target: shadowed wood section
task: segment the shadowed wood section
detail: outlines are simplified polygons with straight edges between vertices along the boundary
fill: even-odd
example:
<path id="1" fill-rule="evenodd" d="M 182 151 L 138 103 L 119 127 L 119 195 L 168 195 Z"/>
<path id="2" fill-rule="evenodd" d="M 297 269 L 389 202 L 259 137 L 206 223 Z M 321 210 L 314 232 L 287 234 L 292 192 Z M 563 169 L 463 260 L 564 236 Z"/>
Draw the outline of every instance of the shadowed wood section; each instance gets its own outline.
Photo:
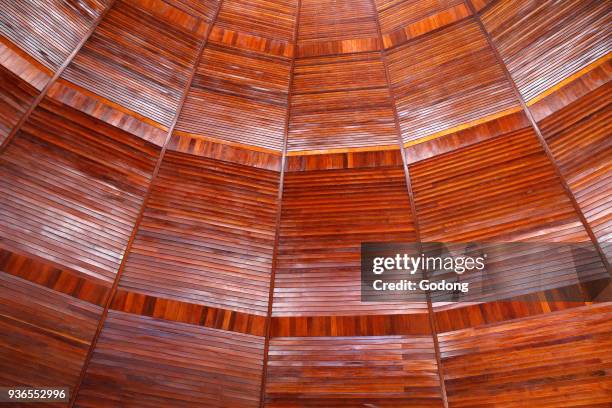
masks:
<path id="1" fill-rule="evenodd" d="M 573 207 L 564 192 L 549 161 L 530 128 L 525 128 L 443 155 L 434 157 L 409 166 L 422 238 L 431 242 L 460 241 L 496 241 L 587 242 L 589 239 Z"/>
<path id="2" fill-rule="evenodd" d="M 439 334 L 439 340 L 445 376 L 446 389 L 451 407 L 499 406 L 510 407 L 536 406 L 545 408 L 572 407 L 603 407 L 609 405 L 610 399 L 612 360 L 609 351 L 612 344 L 612 307 L 609 303 L 593 307 L 588 307 L 558 312 L 532 318 Z"/>
<path id="3" fill-rule="evenodd" d="M 0 146 L 26 111 L 39 92 L 37 89 L 3 66 L 0 66 Z"/>
<path id="4" fill-rule="evenodd" d="M 263 356 L 263 338 L 173 322 L 168 322 L 110 311 L 75 403 L 75 407 L 121 406 L 126 407 L 164 407 L 168 406 L 241 408 L 258 407 Z"/>
<path id="5" fill-rule="evenodd" d="M 374 51 L 382 49 L 378 36 L 374 6 L 371 0 L 302 0 L 300 10 L 298 38 L 298 56 L 303 57 Z"/>
<path id="6" fill-rule="evenodd" d="M 209 45 L 204 52 L 201 64 L 199 65 L 177 125 L 176 130 L 230 142 L 251 145 L 273 150 L 282 150 L 288 93 L 291 61 L 259 54 Z"/>
<path id="7" fill-rule="evenodd" d="M 125 291 L 120 289 L 115 296 L 111 305 L 111 309 L 165 320 L 185 323 L 229 331 L 244 333 L 259 336 L 264 336 L 264 330 L 265 316 L 255 315 L 217 308 L 204 306 L 200 304 L 190 303 Z"/>
<path id="8" fill-rule="evenodd" d="M 236 146 L 205 139 L 196 135 L 191 135 L 174 132 L 168 145 L 168 149 L 183 153 L 210 158 L 263 169 L 272 170 L 280 172 L 282 155 L 281 152 L 267 152 L 252 150 L 246 147 Z"/>
<path id="9" fill-rule="evenodd" d="M 551 0 L 539 1 L 525 0 L 497 1 L 481 15 L 481 19 L 492 38 L 525 101 L 530 100 L 610 51 L 610 43 L 612 39 L 609 28 L 609 3 L 595 0 L 579 0 L 559 2 Z"/>
<path id="10" fill-rule="evenodd" d="M 271 337 L 344 336 L 374 336 L 397 335 L 421 335 L 430 334 L 430 325 L 428 316 L 425 312 L 400 315 L 356 316 L 330 316 L 272 317 Z"/>
<path id="11" fill-rule="evenodd" d="M 608 82 L 578 99 L 539 122 L 539 126 L 563 175 L 574 195 L 584 215 L 608 260 L 612 262 L 612 179 L 612 142 L 610 125 L 612 118 L 611 101 L 612 84 Z M 558 98 L 563 98 L 562 93 Z"/>
<path id="12" fill-rule="evenodd" d="M 375 0 L 379 16 L 384 47 L 387 48 L 399 45 L 407 41 L 460 20 L 470 15 L 470 11 L 463 0 Z"/>
<path id="13" fill-rule="evenodd" d="M 255 314 L 266 315 L 268 295 L 276 214 L 276 200 L 280 173 L 167 151 L 145 209 L 144 215 L 128 257 L 120 283 L 120 288 L 160 297 Z"/>
<path id="14" fill-rule="evenodd" d="M 326 337 L 291 337 L 271 339 L 268 360 L 265 406 L 270 408 L 309 407 L 411 407 L 442 407 L 440 388 L 432 338 L 427 336 Z"/>
<path id="15" fill-rule="evenodd" d="M 1 12 L 0 17 L 0 34 L 46 67 L 54 71 L 64 62 L 77 45 L 85 36 L 92 25 L 102 13 L 109 2 L 108 0 L 72 1 L 56 1 L 41 3 L 35 0 L 1 0 L 0 5 Z M 4 38 L 1 42 L 7 42 Z"/>
<path id="16" fill-rule="evenodd" d="M 511 88 L 477 24 L 472 21 L 465 21 L 426 35 L 405 45 L 389 51 L 387 55 L 391 85 L 393 89 L 402 136 L 404 142 L 415 140 L 447 129 L 510 109 L 518 105 Z"/>
<path id="17" fill-rule="evenodd" d="M 71 296 L 99 306 L 103 305 L 110 290 L 109 283 L 96 280 L 91 277 L 86 277 L 79 273 L 32 257 L 12 252 L 6 249 L 0 248 L 0 270 L 5 273 L 27 280 L 31 282 Z"/>
<path id="18" fill-rule="evenodd" d="M 288 147 L 289 151 L 392 145 L 397 144 L 392 104 L 386 82 L 384 66 L 379 52 L 348 55 L 298 59 L 295 64 L 292 90 L 291 111 L 289 122 Z"/>
<path id="19" fill-rule="evenodd" d="M 78 377 L 102 310 L 101 308 L 75 298 L 35 284 L 6 273 L 0 273 L 0 383 L 4 386 L 40 386 L 67 387 L 72 389 Z M 43 404 L 47 406 L 65 406 L 65 404 Z"/>
<path id="20" fill-rule="evenodd" d="M 163 125 L 169 127 L 175 114 L 191 68 L 195 61 L 198 45 L 206 34 L 209 20 L 216 4 L 214 0 L 204 1 L 197 9 L 200 13 L 185 11 L 179 7 L 185 5 L 177 1 L 165 2 L 158 0 L 118 0 L 63 74 L 63 78 Z"/>
<path id="21" fill-rule="evenodd" d="M 64 105 L 46 98 L 41 103 L 0 158 L 0 192 L 4 198 L 0 202 L 0 240 L 4 247 L 29 253 L 97 278 L 110 281 L 114 278 L 159 152 L 156 147 L 132 135 Z"/>
<path id="22" fill-rule="evenodd" d="M 414 241 L 415 237 L 403 170 L 400 165 L 376 168 L 353 168 L 333 170 L 315 170 L 287 172 L 285 176 L 274 292 L 273 315 L 278 316 L 288 315 L 299 316 L 375 314 L 399 314 L 422 309 L 427 306 L 421 303 L 362 303 L 360 289 L 360 246 L 362 242 Z"/>
<path id="23" fill-rule="evenodd" d="M 293 54 L 293 43 L 294 27 L 297 15 L 297 0 L 258 0 L 254 1 L 240 0 L 224 0 L 220 12 L 210 36 L 210 41 L 232 47 L 291 58 Z"/>

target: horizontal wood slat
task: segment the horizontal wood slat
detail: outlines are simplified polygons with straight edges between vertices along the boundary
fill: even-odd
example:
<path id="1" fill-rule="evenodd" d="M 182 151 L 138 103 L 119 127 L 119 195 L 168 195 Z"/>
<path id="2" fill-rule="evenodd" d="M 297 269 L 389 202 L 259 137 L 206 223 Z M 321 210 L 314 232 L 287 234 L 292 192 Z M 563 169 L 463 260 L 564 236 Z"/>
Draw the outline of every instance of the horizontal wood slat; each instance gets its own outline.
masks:
<path id="1" fill-rule="evenodd" d="M 403 168 L 399 165 L 379 168 L 355 168 L 332 170 L 311 170 L 285 173 L 282 210 L 279 234 L 279 246 L 276 265 L 273 316 L 305 316 L 404 313 L 424 308 L 424 304 L 361 303 L 360 298 L 360 242 L 414 241 L 415 237 L 413 221 L 410 211 Z"/>
<path id="2" fill-rule="evenodd" d="M 610 51 L 609 14 L 609 4 L 596 0 L 553 1 L 512 0 L 496 2 L 481 15 L 482 21 L 493 40 L 524 99 L 527 102 Z"/>
<path id="3" fill-rule="evenodd" d="M 397 136 L 392 103 L 388 89 L 383 62 L 379 52 L 349 55 L 296 59 L 294 70 L 288 140 L 288 151 L 313 150 L 375 146 L 397 145 Z"/>
<path id="4" fill-rule="evenodd" d="M 301 0 L 298 37 L 298 56 L 303 57 L 374 51 L 382 48 L 378 37 L 375 10 L 371 0 Z"/>
<path id="5" fill-rule="evenodd" d="M 219 407 L 236 408 L 258 407 L 263 356 L 263 338 L 237 333 L 232 333 L 180 323 L 159 321 L 148 317 L 130 315 L 114 311 L 110 311 L 76 400 L 75 407 L 121 406 L 126 407 L 153 407 L 170 406 L 193 407 Z"/>
<path id="6" fill-rule="evenodd" d="M 65 387 L 72 389 L 77 380 L 100 316 L 102 308 L 0 271 L 0 367 L 0 383 L 4 386 L 20 386 Z M 61 404 L 45 404 L 45 406 L 66 406 Z"/>
<path id="7" fill-rule="evenodd" d="M 278 172 L 238 165 L 169 151 L 165 156 L 145 209 L 144 214 L 122 274 L 120 288 L 160 297 L 262 315 L 266 315 L 274 235 L 279 177 Z"/>
<path id="8" fill-rule="evenodd" d="M 206 34 L 210 16 L 206 13 L 216 2 L 212 0 L 202 2 L 197 8 L 202 14 L 185 11 L 175 5 L 159 0 L 118 0 L 62 75 L 62 78 L 168 127 L 173 120 L 183 90 L 196 57 L 198 46 Z"/>
<path id="9" fill-rule="evenodd" d="M 3 0 L 1 4 L 2 12 L 0 16 L 0 34 L 5 37 L 49 69 L 53 71 L 57 70 L 66 60 L 110 2 L 109 0 L 93 0 L 85 2 L 73 2 L 61 1 L 45 2 L 44 7 L 38 0 L 23 0 L 17 1 Z"/>
<path id="10" fill-rule="evenodd" d="M 578 99 L 539 122 L 539 126 L 563 175 L 574 195 L 585 217 L 609 261 L 612 261 L 612 184 L 612 141 L 610 124 L 612 119 L 611 102 L 612 83 L 608 82 Z"/>
<path id="11" fill-rule="evenodd" d="M 159 149 L 139 138 L 46 97 L 41 103 L 0 158 L 0 190 L 4 199 L 0 201 L 0 241 L 4 247 L 30 253 L 77 271 L 103 280 L 112 281 L 119 265 L 139 208 L 150 179 Z"/>
<path id="12" fill-rule="evenodd" d="M 220 140 L 257 146 L 273 150 L 282 150 L 290 74 L 290 60 L 283 59 L 210 45 L 204 52 L 202 61 L 198 67 L 176 128 L 178 131 L 196 134 Z"/>
<path id="13" fill-rule="evenodd" d="M 474 21 L 468 20 L 425 35 L 414 41 L 389 51 L 387 55 L 391 84 L 395 99 L 403 141 L 412 141 L 444 130 L 516 107 L 518 103 L 504 74 L 479 27 Z"/>
<path id="14" fill-rule="evenodd" d="M 533 132 L 529 127 L 508 133 L 450 153 L 435 157 L 410 165 L 410 170 L 422 240 L 433 242 L 460 241 L 492 241 L 589 242 L 588 237 L 580 221 Z"/>
<path id="15" fill-rule="evenodd" d="M 612 346 L 612 305 L 605 305 L 568 310 L 510 322 L 440 334 L 439 341 L 445 376 L 445 383 L 451 408 L 502 405 L 509 408 L 531 406 L 556 408 L 561 407 L 603 407 L 609 404 L 610 396 L 612 360 L 609 351 Z"/>
<path id="16" fill-rule="evenodd" d="M 442 407 L 437 368 L 431 336 L 370 336 L 362 337 L 290 337 L 271 339 L 268 360 L 266 391 L 266 407 L 394 407 Z"/>

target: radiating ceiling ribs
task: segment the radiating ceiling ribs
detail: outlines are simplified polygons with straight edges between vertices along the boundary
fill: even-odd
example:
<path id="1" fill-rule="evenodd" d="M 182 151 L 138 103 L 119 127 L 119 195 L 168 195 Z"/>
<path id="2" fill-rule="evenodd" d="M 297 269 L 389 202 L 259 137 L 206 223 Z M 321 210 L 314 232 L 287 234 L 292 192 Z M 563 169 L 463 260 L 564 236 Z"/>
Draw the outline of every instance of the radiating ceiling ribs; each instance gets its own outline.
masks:
<path id="1" fill-rule="evenodd" d="M 387 62 L 387 52 L 384 47 L 382 32 L 379 16 L 376 6 L 375 0 L 371 0 L 375 13 L 376 26 L 381 46 L 381 54 L 390 98 L 392 102 L 395 126 L 404 170 L 407 191 L 408 195 L 413 219 L 418 251 L 422 250 L 421 244 L 422 242 L 416 206 L 404 144 L 397 109 L 396 100 L 394 94 Z M 442 401 L 445 408 L 449 408 L 439 345 L 436 325 L 430 293 L 426 292 L 427 307 L 428 311 L 427 313 L 434 347 Z"/>
<path id="2" fill-rule="evenodd" d="M 287 151 L 290 119 L 291 111 L 291 100 L 293 85 L 295 65 L 295 61 L 297 56 L 297 42 L 299 30 L 299 21 L 301 6 L 301 0 L 298 0 L 295 14 L 295 18 L 293 38 L 293 53 L 291 60 L 287 100 L 287 108 L 284 126 L 284 134 L 280 172 L 280 176 L 276 210 L 275 233 L 272 257 L 272 266 L 270 275 L 269 288 L 268 306 L 264 330 L 265 335 L 262 374 L 260 394 L 260 407 L 264 408 L 265 402 L 265 395 L 269 347 L 270 345 L 271 326 L 274 295 L 275 275 L 277 263 L 278 248 L 279 244 L 283 190 L 284 186 L 284 178 L 286 166 Z"/>
<path id="3" fill-rule="evenodd" d="M 524 99 L 519 89 L 492 38 L 482 22 L 480 15 L 476 10 L 471 0 L 468 0 L 467 3 L 473 15 L 474 20 L 477 22 L 491 49 L 503 71 L 518 101 L 534 130 L 540 144 L 555 171 L 556 175 L 564 190 L 571 202 L 583 226 L 599 255 L 603 264 L 612 276 L 612 271 L 611 266 L 593 231 L 567 182 L 560 169 L 559 165 L 555 159 L 530 109 Z"/>
<path id="4" fill-rule="evenodd" d="M 142 221 L 147 203 L 153 189 L 154 184 L 159 171 L 165 154 L 182 109 L 187 98 L 188 93 L 203 55 L 205 49 L 212 29 L 222 7 L 223 0 L 219 0 L 215 13 L 207 28 L 206 34 L 200 45 L 184 88 L 176 111 L 168 131 L 153 172 L 145 195 L 142 202 L 119 267 L 115 277 L 110 291 L 104 305 L 104 308 L 84 362 L 77 382 L 73 390 L 68 407 L 73 407 L 75 403 L 81 386 L 98 341 L 106 319 L 108 315 L 109 309 L 117 292 L 122 273 L 125 267 L 128 256 L 134 242 L 139 226 Z"/>
<path id="5" fill-rule="evenodd" d="M 112 8 L 116 2 L 116 0 L 110 0 L 109 4 L 93 23 L 87 32 L 62 64 L 57 69 L 52 76 L 15 125 L 0 146 L 0 154 L 3 153 L 32 113 L 40 103 L 44 99 L 48 92 L 61 76 L 66 68 L 67 68 L 78 53 L 92 35 L 104 18 Z"/>

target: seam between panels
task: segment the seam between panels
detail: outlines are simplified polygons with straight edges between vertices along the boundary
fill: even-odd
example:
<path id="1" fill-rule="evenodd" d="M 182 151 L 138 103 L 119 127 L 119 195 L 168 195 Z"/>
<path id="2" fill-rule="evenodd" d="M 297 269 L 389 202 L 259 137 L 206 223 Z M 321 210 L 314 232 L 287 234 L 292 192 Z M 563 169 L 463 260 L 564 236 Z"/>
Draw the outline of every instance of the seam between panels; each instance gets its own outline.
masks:
<path id="1" fill-rule="evenodd" d="M 199 47 L 192 69 L 188 78 L 171 125 L 168 129 L 166 137 L 155 166 L 146 192 L 141 205 L 119 267 L 110 291 L 104 304 L 104 308 L 94 335 L 81 369 L 80 375 L 72 393 L 68 407 L 72 408 L 76 402 L 77 397 L 91 360 L 106 319 L 110 307 L 116 295 L 120 280 L 126 264 L 128 256 L 138 231 L 141 222 L 143 218 L 146 205 L 150 197 L 164 157 L 168 146 L 186 100 L 198 67 L 201 61 L 213 27 L 216 21 L 222 6 L 224 0 L 220 0 L 214 15 L 207 29 L 206 35 Z"/>
<path id="2" fill-rule="evenodd" d="M 481 31 L 485 37 L 488 44 L 512 89 L 521 107 L 529 121 L 543 150 L 550 162 L 554 170 L 557 177 L 572 205 L 601 260 L 608 273 L 612 275 L 611 266 L 581 208 L 577 201 L 575 196 L 562 173 L 560 168 L 530 109 L 521 95 L 520 91 L 496 46 L 491 36 L 485 27 L 471 0 L 465 0 L 472 14 L 474 21 L 478 24 Z"/>
<path id="3" fill-rule="evenodd" d="M 382 32 L 380 21 L 376 6 L 375 0 L 371 0 L 376 22 L 378 37 L 380 44 L 380 53 L 384 68 L 389 94 L 389 98 L 393 109 L 395 126 L 403 165 L 407 192 L 408 194 L 413 220 L 418 250 L 422 253 L 422 242 L 414 195 L 412 187 L 410 174 L 400 126 L 396 103 L 396 99 L 393 91 L 389 69 L 387 62 L 387 53 L 384 47 Z M 442 364 L 436 325 L 430 293 L 426 291 L 427 311 L 437 366 L 442 402 L 445 408 L 449 408 L 444 378 L 444 372 Z"/>
<path id="4" fill-rule="evenodd" d="M 0 155 L 2 154 L 13 140 L 23 125 L 46 96 L 48 92 L 61 76 L 65 70 L 76 56 L 81 49 L 89 39 L 102 21 L 115 4 L 117 0 L 111 0 L 109 4 L 92 24 L 86 33 L 66 59 L 57 69 L 45 85 L 32 102 L 28 108 L 13 127 L 1 145 L 0 143 Z"/>
<path id="5" fill-rule="evenodd" d="M 277 267 L 277 260 L 280 230 L 285 171 L 288 145 L 289 127 L 291 115 L 291 107 L 295 66 L 295 61 L 297 57 L 298 50 L 297 43 L 298 39 L 301 5 L 301 0 L 297 0 L 296 15 L 293 37 L 293 54 L 291 60 L 288 89 L 287 102 L 287 109 L 284 126 L 284 138 L 283 142 L 279 184 L 277 198 L 277 210 L 275 224 L 275 231 L 269 287 L 268 308 L 265 322 L 264 333 L 265 337 L 263 355 L 262 375 L 260 388 L 260 408 L 264 408 L 269 346 L 270 342 L 272 316 L 275 282 L 275 275 Z"/>

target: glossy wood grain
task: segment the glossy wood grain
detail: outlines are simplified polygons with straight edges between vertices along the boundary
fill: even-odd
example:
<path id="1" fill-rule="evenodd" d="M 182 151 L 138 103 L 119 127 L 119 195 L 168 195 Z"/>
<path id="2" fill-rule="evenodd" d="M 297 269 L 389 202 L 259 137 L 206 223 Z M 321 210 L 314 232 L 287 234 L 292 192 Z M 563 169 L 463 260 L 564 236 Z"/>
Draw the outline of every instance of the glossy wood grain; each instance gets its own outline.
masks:
<path id="1" fill-rule="evenodd" d="M 38 92 L 38 90 L 9 70 L 3 66 L 0 66 L 0 145 L 4 141 L 18 121 L 21 116 L 25 113 L 28 107 L 33 101 Z"/>
<path id="2" fill-rule="evenodd" d="M 288 140 L 288 151 L 313 150 L 397 145 L 392 105 L 385 77 L 384 68 L 380 52 L 348 55 L 297 59 L 294 70 Z"/>
<path id="3" fill-rule="evenodd" d="M 67 267 L 100 279 L 112 281 L 116 272 L 159 152 L 157 147 L 125 132 L 51 99 L 46 98 L 30 117 L 9 147 L 0 158 L 0 188 L 5 199 L 0 201 L 0 240 L 3 246 L 34 254 Z"/>
<path id="4" fill-rule="evenodd" d="M 167 322 L 110 311 L 106 322 L 75 404 L 76 407 L 97 407 L 101 406 L 144 407 L 176 406 L 189 407 L 257 407 L 259 402 L 259 390 L 262 364 L 263 338 L 173 322 Z"/>
<path id="5" fill-rule="evenodd" d="M 460 330 L 439 335 L 446 386 L 451 408 L 500 405 L 506 407 L 536 406 L 541 407 L 604 407 L 610 403 L 609 389 L 612 382 L 609 372 L 612 365 L 609 352 L 612 329 L 611 306 L 609 304 L 558 312 L 542 316 L 486 326 L 475 329 Z"/>
<path id="6" fill-rule="evenodd" d="M 528 101 L 544 91 L 608 52 L 610 38 L 606 26 L 609 22 L 609 7 L 605 2 L 589 0 L 565 1 L 560 2 L 550 1 L 513 0 L 494 2 L 492 6 L 482 13 L 481 19 L 503 58 L 524 99 Z"/>
<path id="7" fill-rule="evenodd" d="M 90 27 L 101 14 L 109 2 L 108 0 L 95 0 L 84 2 L 61 1 L 45 2 L 38 0 L 27 0 L 21 1 L 3 0 L 0 4 L 2 11 L 0 15 L 0 34 L 8 40 L 16 45 L 45 66 L 54 71 L 62 64 L 84 36 Z"/>
<path id="8" fill-rule="evenodd" d="M 216 4 L 213 0 L 201 3 L 196 9 L 199 13 L 182 10 L 183 3 L 174 4 L 160 1 L 122 0 L 117 2 L 64 73 L 63 78 L 104 97 L 165 126 L 169 126 L 176 111 L 192 65 L 195 61 L 198 45 L 207 32 L 209 20 Z"/>
<path id="9" fill-rule="evenodd" d="M 512 90 L 478 26 L 473 21 L 464 21 L 421 37 L 387 53 L 387 61 L 403 139 L 405 142 L 414 140 L 513 108 L 517 106 Z"/>
<path id="10" fill-rule="evenodd" d="M 279 176 L 276 172 L 172 152 L 167 152 L 144 211 L 144 216 L 129 254 L 121 279 L 120 288 L 160 297 L 256 314 L 266 315 L 276 214 L 276 201 Z"/>
<path id="11" fill-rule="evenodd" d="M 0 364 L 4 367 L 0 371 L 0 382 L 2 386 L 25 387 L 31 386 L 54 387 L 66 387 L 72 390 L 78 376 L 102 310 L 101 308 L 76 298 L 30 282 L 4 272 L 5 265 L 0 273 Z M 54 404 L 60 407 L 66 404 Z M 52 403 L 44 406 L 54 406 Z"/>
<path id="12" fill-rule="evenodd" d="M 352 407 L 365 406 L 388 407 L 442 407 L 432 340 L 430 336 L 376 336 L 370 337 L 297 337 L 275 338 L 271 340 L 268 362 L 268 378 L 266 390 L 266 407 Z"/>
<path id="13" fill-rule="evenodd" d="M 331 170 L 314 169 L 286 172 L 285 176 L 274 294 L 273 312 L 275 316 L 291 315 L 300 316 L 372 314 L 396 314 L 422 308 L 423 304 L 365 303 L 360 302 L 360 242 L 414 241 L 414 227 L 409 205 L 403 169 L 400 165 L 374 168 L 343 168 Z"/>
<path id="14" fill-rule="evenodd" d="M 610 123 L 612 116 L 610 95 L 612 87 L 609 82 L 586 94 L 540 121 L 539 125 L 561 171 L 604 252 L 608 259 L 612 261 L 612 205 L 609 200 L 612 195 L 612 144 Z"/>

